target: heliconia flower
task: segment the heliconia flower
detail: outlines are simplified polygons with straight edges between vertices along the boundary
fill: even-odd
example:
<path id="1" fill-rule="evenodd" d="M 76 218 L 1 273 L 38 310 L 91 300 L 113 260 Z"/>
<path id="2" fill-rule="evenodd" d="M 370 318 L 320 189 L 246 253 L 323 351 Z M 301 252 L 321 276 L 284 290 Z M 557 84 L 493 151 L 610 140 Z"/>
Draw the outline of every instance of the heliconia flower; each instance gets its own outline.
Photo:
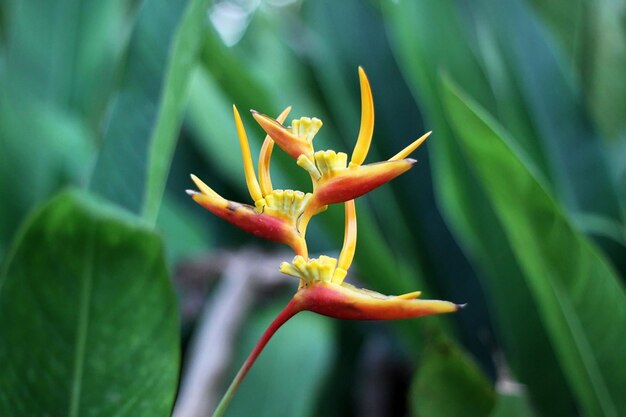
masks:
<path id="1" fill-rule="evenodd" d="M 344 243 L 338 260 L 324 255 L 314 259 L 306 260 L 301 256 L 296 256 L 292 263 L 282 262 L 280 271 L 300 279 L 300 287 L 292 299 L 266 330 L 229 387 L 212 417 L 222 416 L 232 397 L 261 352 L 273 335 L 285 322 L 301 311 L 310 311 L 327 316 L 342 319 L 371 320 L 386 320 L 412 318 L 430 315 L 455 312 L 464 306 L 445 301 L 417 299 L 422 293 L 418 291 L 396 296 L 387 296 L 373 291 L 357 288 L 343 282 L 354 256 L 357 234 L 356 213 L 354 199 L 345 203 L 345 224 Z"/>
<path id="2" fill-rule="evenodd" d="M 410 318 L 458 311 L 459 305 L 446 301 L 417 299 L 422 294 L 418 291 L 396 296 L 389 296 L 365 289 L 360 289 L 344 282 L 355 252 L 357 233 L 355 204 L 353 199 L 345 203 L 345 213 L 346 219 L 344 244 L 338 260 L 327 256 L 306 260 L 301 256 L 296 256 L 292 263 L 282 262 L 280 271 L 300 279 L 300 286 L 292 301 L 297 308 L 340 319 L 384 320 Z"/>
<path id="3" fill-rule="evenodd" d="M 306 243 L 303 237 L 298 231 L 296 225 L 297 220 L 303 213 L 312 194 L 299 191 L 287 190 L 273 190 L 269 174 L 269 159 L 260 158 L 259 165 L 259 172 L 263 182 L 263 189 L 259 184 L 255 174 L 246 133 L 237 109 L 233 106 L 236 125 L 243 158 L 247 186 L 255 206 L 239 203 L 225 199 L 194 175 L 191 176 L 199 191 L 187 190 L 194 200 L 211 212 L 241 229 L 258 237 L 286 244 L 292 248 L 295 253 L 306 258 L 308 256 Z M 287 108 L 278 118 L 284 120 L 291 108 Z"/>
<path id="4" fill-rule="evenodd" d="M 293 121 L 291 127 L 285 127 L 278 121 L 253 110 L 253 117 L 273 140 L 287 153 L 297 160 L 298 165 L 309 172 L 314 188 L 313 196 L 298 224 L 299 231 L 304 235 L 310 218 L 327 205 L 345 202 L 363 195 L 409 170 L 417 162 L 407 157 L 425 141 L 431 132 L 427 133 L 413 142 L 397 154 L 386 161 L 366 165 L 362 165 L 368 153 L 372 139 L 374 124 L 374 108 L 371 88 L 367 77 L 363 69 L 359 67 L 359 73 L 361 92 L 361 123 L 359 132 L 350 162 L 347 161 L 347 154 L 330 150 L 313 152 L 312 139 L 322 126 L 321 120 L 314 118 L 303 118 Z"/>
<path id="5" fill-rule="evenodd" d="M 346 153 L 331 151 L 314 151 L 313 139 L 323 125 L 319 119 L 304 117 L 293 121 L 289 128 L 282 125 L 289 112 L 289 107 L 275 120 L 256 112 L 252 115 L 267 134 L 260 152 L 257 179 L 243 122 L 235 106 L 233 110 L 242 155 L 247 188 L 254 202 L 254 206 L 226 200 L 199 179 L 191 175 L 199 191 L 187 190 L 194 200 L 213 213 L 242 229 L 259 237 L 289 245 L 296 255 L 291 263 L 283 262 L 279 271 L 299 279 L 299 287 L 292 299 L 266 330 L 229 387 L 212 417 L 223 416 L 226 408 L 247 373 L 273 334 L 288 320 L 296 314 L 305 310 L 340 319 L 379 320 L 402 319 L 454 312 L 463 306 L 446 301 L 420 299 L 420 291 L 397 295 L 384 295 L 370 290 L 357 288 L 344 282 L 354 257 L 357 237 L 356 207 L 354 199 L 389 181 L 411 168 L 416 161 L 407 157 L 429 137 L 430 131 L 385 162 L 363 165 L 371 143 L 374 124 L 374 109 L 370 85 L 363 69 L 359 68 L 362 112 L 360 130 L 350 161 Z M 328 205 L 344 202 L 345 214 L 345 226 L 343 246 L 338 259 L 323 255 L 309 260 L 304 237 L 309 220 Z M 298 165 L 309 172 L 313 186 L 313 193 L 289 190 L 274 190 L 270 176 L 270 161 L 274 143 L 296 160 Z"/>

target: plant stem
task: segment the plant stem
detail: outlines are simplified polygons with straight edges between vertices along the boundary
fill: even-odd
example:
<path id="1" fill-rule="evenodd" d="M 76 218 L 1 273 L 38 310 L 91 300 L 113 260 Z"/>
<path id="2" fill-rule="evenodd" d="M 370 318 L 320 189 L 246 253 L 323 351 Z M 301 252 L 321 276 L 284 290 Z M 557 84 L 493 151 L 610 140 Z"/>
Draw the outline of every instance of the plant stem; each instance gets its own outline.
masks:
<path id="1" fill-rule="evenodd" d="M 268 327 L 263 334 L 255 346 L 231 383 L 211 417 L 222 417 L 224 414 L 230 402 L 234 396 L 243 380 L 254 363 L 264 348 L 271 338 L 282 325 L 301 310 L 296 301 L 293 298 L 285 307 Z"/>

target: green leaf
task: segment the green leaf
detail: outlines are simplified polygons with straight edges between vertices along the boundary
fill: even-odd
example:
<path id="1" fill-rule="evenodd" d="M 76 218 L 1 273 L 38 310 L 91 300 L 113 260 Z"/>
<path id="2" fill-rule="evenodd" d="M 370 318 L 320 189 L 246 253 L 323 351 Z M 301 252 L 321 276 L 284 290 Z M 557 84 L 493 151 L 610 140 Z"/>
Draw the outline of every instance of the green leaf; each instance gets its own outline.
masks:
<path id="1" fill-rule="evenodd" d="M 10 88 L 25 96 L 40 99 L 47 104 L 90 117 L 93 129 L 100 123 L 103 110 L 113 85 L 125 34 L 126 16 L 132 0 L 112 0 L 103 2 L 96 0 L 53 0 L 42 3 L 24 3 L 18 0 L 8 0 L 2 4 L 6 7 L 7 21 L 7 60 L 6 75 L 10 82 Z"/>
<path id="2" fill-rule="evenodd" d="M 577 85 L 572 81 L 572 70 L 564 65 L 565 57 L 550 38 L 549 33 L 532 14 L 523 0 L 504 0 L 496 3 L 486 2 L 484 15 L 491 21 L 498 40 L 501 54 L 509 64 L 512 77 L 520 91 L 532 123 L 536 130 L 535 140 L 540 140 L 539 145 L 548 162 L 548 170 L 541 172 L 546 178 L 553 194 L 570 213 L 592 213 L 622 221 L 616 190 L 608 171 L 608 161 L 604 154 L 601 142 L 585 112 L 584 104 Z M 527 139 L 518 135 L 515 139 L 517 143 Z M 477 21 L 476 26 L 482 25 L 483 21 Z"/>
<path id="3" fill-rule="evenodd" d="M 533 417 L 534 415 L 526 397 L 523 392 L 507 393 L 498 393 L 495 406 L 491 414 L 488 415 L 491 417 Z"/>
<path id="4" fill-rule="evenodd" d="M 443 342 L 427 348 L 419 365 L 411 390 L 411 399 L 412 415 L 416 417 L 460 417 L 469 416 L 476 417 L 489 416 L 494 405 L 495 397 L 492 386 L 471 359 L 460 350 L 447 342 Z"/>
<path id="5" fill-rule="evenodd" d="M 191 213 L 188 207 L 183 205 L 172 196 L 166 193 L 157 221 L 157 227 L 164 239 L 167 258 L 169 265 L 175 265 L 183 259 L 198 256 L 215 246 L 215 239 L 218 234 L 213 232 L 207 225 L 200 221 L 200 214 L 205 214 L 196 212 Z M 197 209 L 193 205 L 192 209 Z"/>
<path id="6" fill-rule="evenodd" d="M 438 86 L 439 72 L 444 71 L 460 82 L 487 108 L 497 109 L 488 93 L 492 85 L 507 85 L 503 80 L 490 78 L 486 79 L 475 57 L 467 54 L 476 48 L 471 43 L 472 36 L 462 29 L 460 12 L 452 1 L 418 2 L 400 0 L 383 2 L 383 11 L 391 42 L 412 91 L 434 133 L 428 145 L 436 196 L 446 219 L 459 243 L 472 262 L 484 287 L 498 338 L 516 378 L 528 387 L 529 395 L 537 409 L 545 416 L 562 415 L 568 412 L 569 395 L 564 377 L 556 364 L 557 360 L 520 267 L 502 228 L 481 185 L 477 180 L 447 120 Z M 504 107 L 513 111 L 511 100 L 502 102 Z M 433 33 L 433 25 L 443 29 Z M 495 97 L 509 95 L 503 92 Z M 506 120 L 519 116 L 512 114 Z M 517 103 L 515 109 L 524 104 Z M 460 63 L 457 57 L 464 57 Z"/>
<path id="7" fill-rule="evenodd" d="M 71 113 L 54 106 L 48 106 L 37 100 L 31 100 L 11 94 L 0 94 L 0 195 L 3 199 L 0 209 L 0 260 L 8 247 L 19 224 L 35 204 L 50 197 L 61 187 L 69 184 L 76 185 L 83 183 L 88 173 L 88 163 L 94 156 L 93 138 L 85 124 Z"/>
<path id="8" fill-rule="evenodd" d="M 169 416 L 177 385 L 179 346 L 177 305 L 166 267 L 160 238 L 133 218 L 88 195 L 64 191 L 38 210 L 26 225 L 16 242 L 11 256 L 0 278 L 0 377 L 0 416 Z"/>
<path id="9" fill-rule="evenodd" d="M 165 0 L 146 0 L 141 9 L 131 39 L 121 88 L 111 115 L 91 183 L 92 190 L 136 213 L 140 213 L 152 224 L 157 216 L 182 117 L 186 88 L 200 48 L 200 41 L 208 0 L 191 0 L 187 2 L 173 2 Z"/>
<path id="10" fill-rule="evenodd" d="M 579 78 L 587 99 L 588 108 L 606 139 L 613 140 L 626 136 L 626 80 L 622 73 L 626 65 L 626 36 L 624 21 L 626 11 L 623 1 L 600 1 L 588 2 L 581 0 L 557 0 L 545 1 L 535 0 L 531 3 L 555 34 L 563 48 L 564 52 L 568 54 L 571 66 Z"/>
<path id="11" fill-rule="evenodd" d="M 622 367 L 626 360 L 626 350 L 614 348 L 625 345 L 626 339 L 623 330 L 626 325 L 626 295 L 612 267 L 600 252 L 587 239 L 574 229 L 560 207 L 538 179 L 535 169 L 511 139 L 482 109 L 460 92 L 448 79 L 444 81 L 444 100 L 448 114 L 464 149 L 485 189 L 517 258 L 548 330 L 551 341 L 557 352 L 560 364 L 586 415 L 623 416 L 626 412 L 626 398 L 622 395 L 626 380 Z"/>
<path id="12" fill-rule="evenodd" d="M 273 337 L 244 381 L 226 414 L 228 416 L 283 417 L 305 417 L 313 415 L 323 383 L 332 366 L 336 347 L 334 342 L 333 323 L 331 319 L 310 313 L 302 313 L 289 320 Z M 241 344 L 242 348 L 236 363 L 236 368 L 241 365 L 267 326 L 281 309 L 271 308 L 257 314 L 247 327 Z"/>
<path id="13" fill-rule="evenodd" d="M 186 124 L 193 135 L 193 140 L 200 153 L 205 158 L 212 168 L 219 172 L 220 176 L 243 191 L 245 187 L 241 151 L 237 140 L 232 111 L 232 105 L 222 91 L 218 82 L 199 65 L 194 72 L 191 80 L 186 117 Z M 251 145 L 258 145 L 259 140 L 250 136 Z M 244 118 L 248 121 L 247 116 L 244 112 Z M 202 173 L 195 173 L 202 178 Z"/>

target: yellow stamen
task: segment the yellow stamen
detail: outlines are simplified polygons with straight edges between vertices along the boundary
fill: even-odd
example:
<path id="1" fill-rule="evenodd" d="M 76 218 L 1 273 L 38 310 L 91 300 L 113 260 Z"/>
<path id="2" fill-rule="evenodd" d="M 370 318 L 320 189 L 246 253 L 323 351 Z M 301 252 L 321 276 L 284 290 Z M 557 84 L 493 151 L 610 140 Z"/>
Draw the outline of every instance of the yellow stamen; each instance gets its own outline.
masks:
<path id="1" fill-rule="evenodd" d="M 275 217 L 280 217 L 291 222 L 295 225 L 296 221 L 304 211 L 308 202 L 312 197 L 311 193 L 304 193 L 300 191 L 286 190 L 274 190 L 262 199 L 254 203 L 257 208 L 257 212 L 263 212 Z"/>
<path id="2" fill-rule="evenodd" d="M 196 176 L 192 174 L 191 173 L 191 178 L 201 192 L 203 194 L 212 197 L 218 198 L 222 198 L 221 196 L 212 189 Z"/>
<path id="3" fill-rule="evenodd" d="M 361 122 L 359 134 L 357 140 L 352 156 L 350 164 L 352 166 L 358 166 L 363 163 L 368 153 L 372 138 L 374 125 L 374 110 L 373 99 L 370 85 L 367 77 L 362 67 L 359 67 L 359 73 L 361 93 Z"/>
<path id="4" fill-rule="evenodd" d="M 298 157 L 297 161 L 297 165 L 306 170 L 310 174 L 313 181 L 314 188 L 319 179 L 320 179 L 322 175 L 319 171 L 315 162 L 311 160 L 312 159 L 307 156 L 303 154 Z"/>
<path id="5" fill-rule="evenodd" d="M 292 263 L 282 262 L 280 266 L 280 272 L 301 279 L 301 286 L 317 282 L 324 282 L 331 283 L 335 269 L 338 261 L 334 258 L 322 255 L 321 257 L 308 260 L 301 256 L 297 255 L 293 259 Z"/>
<path id="6" fill-rule="evenodd" d="M 429 137 L 432 132 L 431 130 L 413 142 L 391 158 L 388 161 L 392 161 L 404 159 L 410 155 L 414 151 Z"/>
<path id="7" fill-rule="evenodd" d="M 269 135 L 266 135 L 260 152 L 259 161 L 259 179 L 262 195 L 265 196 L 272 192 L 273 188 L 270 175 L 270 161 L 273 148 L 274 142 Z M 287 117 L 291 110 L 291 106 L 287 106 L 276 119 L 281 125 Z"/>
<path id="8" fill-rule="evenodd" d="M 346 169 L 347 161 L 347 154 L 340 152 L 336 152 L 332 150 L 325 151 L 319 151 L 314 154 L 315 160 L 320 173 L 325 178 L 329 178 L 334 176 Z"/>
<path id="9" fill-rule="evenodd" d="M 233 105 L 233 109 L 237 132 L 242 153 L 246 183 L 251 196 L 254 201 L 260 200 L 263 196 L 258 182 L 256 176 L 253 164 L 248 141 L 244 126 L 239 113 L 235 105 Z"/>
<path id="10" fill-rule="evenodd" d="M 315 117 L 311 118 L 307 117 L 301 117 L 300 119 L 296 119 L 292 121 L 291 131 L 293 135 L 305 141 L 310 144 L 323 125 L 322 121 Z"/>
<path id="11" fill-rule="evenodd" d="M 338 260 L 338 264 L 333 277 L 333 282 L 341 284 L 352 262 L 356 248 L 357 234 L 357 225 L 355 204 L 355 200 L 350 200 L 345 203 L 345 229 L 343 246 Z"/>

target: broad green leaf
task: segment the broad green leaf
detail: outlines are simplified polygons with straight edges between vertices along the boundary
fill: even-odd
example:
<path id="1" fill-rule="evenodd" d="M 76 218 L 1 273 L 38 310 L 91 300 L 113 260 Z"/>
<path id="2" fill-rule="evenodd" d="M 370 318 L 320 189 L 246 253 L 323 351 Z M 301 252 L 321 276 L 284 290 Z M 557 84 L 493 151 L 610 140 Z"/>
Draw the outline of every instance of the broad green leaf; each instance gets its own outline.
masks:
<path id="1" fill-rule="evenodd" d="M 491 385 L 471 359 L 456 347 L 444 341 L 428 348 L 425 352 L 419 364 L 411 390 L 411 401 L 412 415 L 416 417 L 484 417 L 489 416 L 494 406 L 495 396 Z"/>
<path id="2" fill-rule="evenodd" d="M 557 352 L 560 364 L 586 415 L 623 416 L 626 412 L 626 398 L 622 395 L 626 380 L 623 365 L 626 361 L 626 350 L 614 348 L 626 344 L 623 330 L 626 325 L 626 295 L 613 268 L 600 252 L 583 236 L 574 229 L 560 207 L 546 190 L 532 165 L 510 138 L 485 111 L 464 95 L 449 81 L 445 81 L 443 94 L 448 114 L 465 151 L 485 189 L 517 258 L 548 330 L 551 341 Z"/>
<path id="3" fill-rule="evenodd" d="M 88 195 L 75 192 L 63 192 L 44 205 L 26 224 L 0 277 L 0 416 L 168 416 L 177 386 L 179 343 L 177 305 L 166 267 L 160 238 L 132 217 Z"/>
<path id="4" fill-rule="evenodd" d="M 460 13 L 451 1 L 416 2 L 400 0 L 382 2 L 385 21 L 391 41 L 405 76 L 434 133 L 428 144 L 429 155 L 432 165 L 436 196 L 447 222 L 475 268 L 488 296 L 487 300 L 498 337 L 516 378 L 528 386 L 530 397 L 544 416 L 567 414 L 569 393 L 546 333 L 517 260 L 499 222 L 494 216 L 492 207 L 461 149 L 446 118 L 438 87 L 439 72 L 444 71 L 463 84 L 485 106 L 496 111 L 496 106 L 489 96 L 490 86 L 501 85 L 501 79 L 485 79 L 481 67 L 469 52 L 475 48 L 468 43 L 473 37 L 462 30 Z M 507 95 L 495 90 L 496 98 Z M 504 101 L 505 108 L 510 108 L 510 102 Z M 433 25 L 442 29 L 433 32 Z"/>
<path id="5" fill-rule="evenodd" d="M 155 222 L 181 121 L 187 84 L 197 57 L 208 0 L 190 0 L 186 2 L 174 2 L 162 0 L 146 0 L 140 9 L 127 52 L 128 57 L 122 77 L 121 88 L 112 111 L 90 186 L 92 190 L 136 213 L 140 213 L 150 222 Z"/>
<path id="6" fill-rule="evenodd" d="M 310 313 L 301 313 L 290 320 L 279 330 L 269 343 L 243 383 L 226 414 L 228 416 L 282 417 L 304 417 L 311 416 L 316 408 L 321 390 L 332 367 L 336 348 L 333 336 L 333 323 L 331 319 Z M 241 365 L 267 326 L 278 313 L 279 309 L 271 308 L 257 314 L 247 327 L 241 344 L 241 348 L 235 364 L 235 369 Z"/>

